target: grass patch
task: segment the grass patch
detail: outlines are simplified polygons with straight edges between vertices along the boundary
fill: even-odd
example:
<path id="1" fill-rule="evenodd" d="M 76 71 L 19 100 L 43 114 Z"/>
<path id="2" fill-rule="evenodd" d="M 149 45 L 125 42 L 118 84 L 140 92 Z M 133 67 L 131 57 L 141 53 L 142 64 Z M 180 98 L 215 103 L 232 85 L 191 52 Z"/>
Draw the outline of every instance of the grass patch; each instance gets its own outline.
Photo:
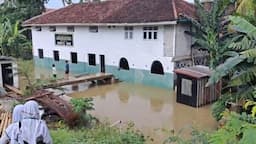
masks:
<path id="1" fill-rule="evenodd" d="M 92 128 L 88 129 L 89 128 L 76 129 L 60 128 L 55 130 L 51 130 L 51 135 L 53 139 L 53 143 L 56 144 L 144 144 L 146 140 L 145 139 L 142 133 L 138 131 L 136 131 L 131 127 L 126 128 L 121 130 L 117 128 L 113 127 L 109 127 L 109 125 L 107 124 L 100 124 Z"/>

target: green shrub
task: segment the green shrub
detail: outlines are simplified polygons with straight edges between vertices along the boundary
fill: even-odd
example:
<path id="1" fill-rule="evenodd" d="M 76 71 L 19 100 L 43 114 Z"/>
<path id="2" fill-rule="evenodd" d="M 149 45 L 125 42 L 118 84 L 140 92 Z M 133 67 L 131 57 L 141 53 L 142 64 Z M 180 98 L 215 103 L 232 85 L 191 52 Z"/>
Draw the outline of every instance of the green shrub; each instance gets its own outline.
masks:
<path id="1" fill-rule="evenodd" d="M 71 103 L 75 112 L 79 115 L 79 119 L 77 124 L 78 128 L 80 126 L 87 126 L 87 127 L 92 125 L 94 121 L 95 122 L 99 122 L 98 121 L 96 118 L 89 114 L 88 113 L 87 111 L 91 110 L 95 110 L 94 109 L 93 99 L 91 98 L 73 98 L 72 100 L 71 98 Z"/>
<path id="2" fill-rule="evenodd" d="M 127 128 L 120 131 L 120 129 L 113 127 L 109 127 L 109 125 L 105 124 L 101 124 L 99 125 L 94 127 L 90 129 L 83 128 L 78 130 L 71 130 L 66 128 L 54 130 L 51 130 L 51 135 L 53 139 L 53 143 L 56 144 L 144 144 L 145 142 L 144 136 L 139 132 L 134 130 L 133 128 Z"/>

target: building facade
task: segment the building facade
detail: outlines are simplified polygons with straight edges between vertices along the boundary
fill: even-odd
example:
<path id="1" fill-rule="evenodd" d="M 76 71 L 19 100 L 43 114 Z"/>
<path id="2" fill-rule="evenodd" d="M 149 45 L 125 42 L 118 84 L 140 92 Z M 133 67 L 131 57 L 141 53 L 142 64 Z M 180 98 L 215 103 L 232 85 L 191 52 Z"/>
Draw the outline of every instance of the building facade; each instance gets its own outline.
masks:
<path id="1" fill-rule="evenodd" d="M 173 84 L 173 78 L 174 62 L 171 60 L 175 57 L 189 56 L 191 52 L 190 48 L 192 41 L 191 37 L 183 33 L 191 29 L 189 24 L 180 23 L 177 15 L 186 14 L 191 14 L 194 10 L 192 5 L 181 0 L 118 0 L 112 1 L 83 4 L 76 4 L 52 12 L 46 13 L 26 21 L 23 25 L 31 27 L 32 32 L 33 52 L 34 58 L 36 65 L 50 68 L 52 64 L 55 64 L 58 70 L 64 70 L 65 66 L 65 60 L 70 61 L 70 69 L 72 73 L 80 74 L 81 73 L 92 73 L 103 72 L 112 73 L 121 80 L 130 82 L 139 83 L 166 88 L 171 88 Z M 159 6 L 165 8 L 164 10 L 159 10 Z M 141 9 L 134 12 L 134 8 Z M 156 14 L 151 14 L 151 12 L 156 11 Z M 65 16 L 66 13 L 72 16 Z M 170 5 L 166 7 L 166 3 Z M 171 14 L 166 14 L 167 11 Z M 84 16 L 83 13 L 87 12 Z"/>

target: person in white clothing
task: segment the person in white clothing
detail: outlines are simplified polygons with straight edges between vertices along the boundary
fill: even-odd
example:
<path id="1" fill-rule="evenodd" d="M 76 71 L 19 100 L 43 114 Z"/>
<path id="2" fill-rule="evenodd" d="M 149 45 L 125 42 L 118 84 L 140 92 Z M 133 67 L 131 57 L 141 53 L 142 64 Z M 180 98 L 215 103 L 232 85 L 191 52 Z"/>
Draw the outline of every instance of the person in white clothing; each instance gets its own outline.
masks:
<path id="1" fill-rule="evenodd" d="M 52 70 L 53 78 L 57 78 L 57 71 L 55 65 L 56 64 L 52 64 Z"/>
<path id="2" fill-rule="evenodd" d="M 46 121 L 44 121 L 40 119 L 39 110 L 39 106 L 37 102 L 33 101 L 29 101 L 24 104 L 24 108 L 22 113 L 23 117 L 23 119 L 19 125 L 21 133 L 20 132 L 19 143 L 22 144 L 52 144 L 52 140 L 47 126 L 45 122 Z"/>
<path id="3" fill-rule="evenodd" d="M 19 134 L 19 128 L 18 124 L 22 119 L 22 117 L 23 105 L 19 104 L 20 105 L 16 105 L 13 110 L 12 119 L 12 124 L 11 124 L 8 126 L 0 140 L 0 144 L 5 144 L 9 143 L 10 144 L 18 144 Z"/>

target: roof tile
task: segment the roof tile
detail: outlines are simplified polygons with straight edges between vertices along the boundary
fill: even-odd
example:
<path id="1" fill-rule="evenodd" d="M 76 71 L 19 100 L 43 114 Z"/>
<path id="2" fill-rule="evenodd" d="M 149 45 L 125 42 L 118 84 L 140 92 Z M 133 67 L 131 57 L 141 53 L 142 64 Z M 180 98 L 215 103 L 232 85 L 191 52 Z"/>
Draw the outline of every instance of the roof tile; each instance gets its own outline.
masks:
<path id="1" fill-rule="evenodd" d="M 37 24 L 37 25 L 52 24 L 72 24 L 77 23 L 75 24 L 94 23 L 138 23 L 155 22 L 172 21 L 176 20 L 175 12 L 184 14 L 191 16 L 195 15 L 195 10 L 193 5 L 186 2 L 182 0 L 109 0 L 109 1 L 78 4 L 74 4 L 51 12 L 45 13 L 39 16 L 37 16 L 26 21 L 22 24 L 27 26 Z M 172 5 L 175 4 L 175 6 Z M 176 10 L 173 9 L 176 8 Z"/>

